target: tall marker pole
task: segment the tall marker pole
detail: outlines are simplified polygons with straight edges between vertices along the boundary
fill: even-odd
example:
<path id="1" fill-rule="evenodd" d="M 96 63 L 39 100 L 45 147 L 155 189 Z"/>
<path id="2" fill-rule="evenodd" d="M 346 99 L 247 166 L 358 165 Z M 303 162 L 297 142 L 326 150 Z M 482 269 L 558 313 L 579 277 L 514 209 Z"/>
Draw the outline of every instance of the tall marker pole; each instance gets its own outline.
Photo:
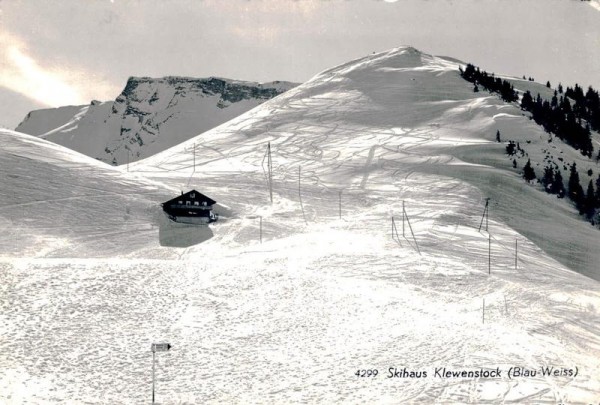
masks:
<path id="1" fill-rule="evenodd" d="M 482 323 L 485 323 L 485 298 L 483 298 L 482 313 Z"/>
<path id="2" fill-rule="evenodd" d="M 268 159 L 267 164 L 268 162 L 269 181 L 270 199 L 271 203 L 273 203 L 272 178 L 272 164 L 271 149 L 270 142 L 268 142 Z"/>
<path id="3" fill-rule="evenodd" d="M 402 217 L 402 227 L 403 237 L 405 237 L 405 224 L 404 226 L 405 218 L 405 203 L 403 199 L 402 206 L 403 207 L 402 210 L 403 210 Z"/>
<path id="4" fill-rule="evenodd" d="M 488 218 L 489 214 L 488 210 L 489 202 L 490 198 L 486 198 L 486 202 L 484 210 L 480 224 L 479 230 L 480 232 L 485 218 L 486 221 L 486 231 L 488 231 Z"/>
<path id="5" fill-rule="evenodd" d="M 491 274 L 491 234 L 488 234 L 488 274 Z"/>
<path id="6" fill-rule="evenodd" d="M 515 271 L 518 267 L 517 261 L 518 259 L 518 238 L 516 238 L 515 241 Z"/>
<path id="7" fill-rule="evenodd" d="M 305 223 L 307 223 L 306 217 L 303 206 L 301 194 L 301 166 L 299 166 L 298 177 L 298 186 L 299 200 L 301 207 L 302 212 Z"/>
<path id="8" fill-rule="evenodd" d="M 261 164 L 265 178 L 268 184 L 271 204 L 273 203 L 272 179 L 272 164 L 271 151 L 270 142 L 268 142 L 268 145 L 262 160 Z M 265 160 L 267 160 L 267 168 L 265 171 Z"/>
<path id="9" fill-rule="evenodd" d="M 153 356 L 152 375 L 152 404 L 156 403 L 155 402 L 155 351 L 153 350 L 152 352 Z"/>

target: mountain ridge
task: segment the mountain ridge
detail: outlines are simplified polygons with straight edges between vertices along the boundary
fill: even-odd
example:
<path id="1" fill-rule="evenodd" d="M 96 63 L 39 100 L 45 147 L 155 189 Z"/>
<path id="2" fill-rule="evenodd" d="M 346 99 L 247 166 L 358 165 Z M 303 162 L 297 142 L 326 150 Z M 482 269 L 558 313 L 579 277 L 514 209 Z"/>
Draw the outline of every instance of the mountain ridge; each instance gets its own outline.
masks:
<path id="1" fill-rule="evenodd" d="M 279 81 L 259 83 L 213 77 L 203 78 L 172 76 L 157 78 L 132 76 L 128 80 L 122 92 L 112 101 L 103 102 L 95 100 L 85 106 L 71 106 L 31 111 L 15 131 L 36 135 L 78 151 L 110 164 L 117 165 L 135 161 L 181 142 L 218 125 L 296 86 L 294 83 Z"/>

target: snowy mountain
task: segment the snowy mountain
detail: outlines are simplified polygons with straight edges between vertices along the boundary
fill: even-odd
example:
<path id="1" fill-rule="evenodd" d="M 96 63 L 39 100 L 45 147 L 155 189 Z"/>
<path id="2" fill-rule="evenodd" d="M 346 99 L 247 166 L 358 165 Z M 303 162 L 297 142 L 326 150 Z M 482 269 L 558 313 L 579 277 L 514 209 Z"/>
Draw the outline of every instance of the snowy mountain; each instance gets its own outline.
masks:
<path id="1" fill-rule="evenodd" d="M 170 342 L 174 348 L 157 356 L 157 402 L 172 403 L 592 403 L 600 394 L 600 291 L 598 287 L 598 230 L 582 220 L 569 202 L 544 193 L 539 186 L 525 183 L 519 174 L 525 159 L 544 159 L 548 146 L 583 169 L 596 164 L 557 140 L 549 146 L 546 134 L 517 107 L 485 92 L 475 93 L 457 72 L 460 62 L 402 47 L 340 65 L 214 129 L 125 168 L 113 168 L 43 140 L 12 132 L 1 132 L 0 168 L 12 181 L 4 187 L 0 220 L 11 233 L 0 238 L 2 283 L 0 305 L 3 324 L 0 341 L 0 402 L 140 403 L 149 400 L 152 384 L 151 342 Z M 159 204 L 187 189 L 196 189 L 220 203 L 221 219 L 206 229 L 167 222 Z M 527 150 L 516 170 L 495 137 L 497 129 Z M 271 146 L 273 203 L 265 174 L 268 142 Z M 491 198 L 488 218 L 482 222 L 486 196 Z M 517 86 L 544 86 L 512 79 Z"/>
<path id="2" fill-rule="evenodd" d="M 158 79 L 143 77 L 131 77 L 123 91 L 115 101 L 107 102 L 94 101 L 88 106 L 73 106 L 31 111 L 15 131 L 38 136 L 113 165 L 125 164 L 128 160 L 132 162 L 161 151 L 217 126 L 296 86 L 288 82 L 256 83 L 217 78 L 198 79 L 183 77 L 167 77 Z"/>

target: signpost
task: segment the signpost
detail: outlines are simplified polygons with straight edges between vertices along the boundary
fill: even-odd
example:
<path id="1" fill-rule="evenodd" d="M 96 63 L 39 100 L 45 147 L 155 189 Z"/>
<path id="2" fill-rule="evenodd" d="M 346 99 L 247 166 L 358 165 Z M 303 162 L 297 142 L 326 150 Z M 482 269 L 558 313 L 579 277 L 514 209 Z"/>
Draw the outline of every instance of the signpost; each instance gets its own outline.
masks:
<path id="1" fill-rule="evenodd" d="M 152 404 L 155 404 L 155 353 L 158 352 L 165 352 L 169 351 L 172 347 L 170 343 L 152 343 L 151 346 L 151 350 L 153 355 L 152 376 Z"/>

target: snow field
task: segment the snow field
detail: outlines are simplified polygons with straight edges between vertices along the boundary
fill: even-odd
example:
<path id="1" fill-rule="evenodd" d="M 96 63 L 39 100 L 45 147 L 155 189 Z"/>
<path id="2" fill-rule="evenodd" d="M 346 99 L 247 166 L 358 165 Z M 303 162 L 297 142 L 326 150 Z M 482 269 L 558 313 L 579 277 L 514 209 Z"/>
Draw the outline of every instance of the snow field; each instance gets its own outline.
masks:
<path id="1" fill-rule="evenodd" d="M 591 403 L 600 396 L 599 331 L 600 293 L 597 282 L 572 270 L 595 275 L 597 230 L 585 228 L 569 207 L 527 185 L 504 166 L 501 146 L 493 142 L 497 123 L 503 134 L 521 130 L 517 108 L 503 106 L 493 97 L 474 96 L 469 84 L 457 77 L 455 64 L 407 48 L 368 57 L 331 70 L 224 125 L 131 166 L 130 173 L 100 170 L 98 190 L 112 190 L 110 205 L 93 205 L 95 217 L 77 205 L 69 206 L 80 227 L 61 226 L 48 233 L 31 230 L 27 234 L 64 239 L 69 249 L 50 248 L 37 256 L 5 238 L 1 245 L 16 252 L 1 260 L 3 328 L 0 355 L 0 402 L 138 403 L 150 399 L 151 342 L 168 341 L 174 346 L 170 353 L 158 353 L 157 400 L 163 403 L 572 403 Z M 204 230 L 164 223 L 157 204 L 188 188 L 195 188 L 220 202 L 221 220 Z M 579 368 L 578 377 L 506 378 L 506 370 L 513 365 L 535 369 L 545 366 Z M 505 370 L 501 379 L 468 378 L 440 379 L 432 376 L 435 368 Z M 262 165 L 267 141 L 273 149 L 274 202 L 271 206 Z M 428 371 L 428 379 L 387 378 L 389 367 Z M 491 198 L 488 232 L 478 230 L 486 196 Z M 402 237 L 403 200 L 421 255 L 408 232 Z M 26 192 L 38 197 L 46 182 L 30 182 Z M 377 378 L 357 378 L 357 369 L 379 369 Z M 136 226 L 112 219 L 114 212 L 129 214 Z M 82 228 L 97 216 L 107 221 L 107 227 Z M 3 222 L 16 217 L 16 208 L 4 207 Z M 59 158 L 55 161 L 56 177 L 67 175 Z M 519 244 L 518 269 L 514 269 L 514 240 Z M 534 142 L 540 135 L 532 128 L 524 134 Z M 488 241 L 491 232 L 491 269 L 488 274 Z M 390 218 L 394 217 L 399 238 L 393 238 Z M 263 221 L 263 243 L 259 243 L 259 216 Z M 29 249 L 45 249 L 49 243 L 40 241 Z M 47 165 L 34 167 L 39 174 L 50 171 Z M 338 216 L 340 189 L 342 193 L 342 219 Z M 192 148 L 198 147 L 194 168 Z M 570 257 L 587 250 L 589 256 Z M 116 192 L 129 185 L 125 196 Z M 123 208 L 131 201 L 130 214 Z"/>

